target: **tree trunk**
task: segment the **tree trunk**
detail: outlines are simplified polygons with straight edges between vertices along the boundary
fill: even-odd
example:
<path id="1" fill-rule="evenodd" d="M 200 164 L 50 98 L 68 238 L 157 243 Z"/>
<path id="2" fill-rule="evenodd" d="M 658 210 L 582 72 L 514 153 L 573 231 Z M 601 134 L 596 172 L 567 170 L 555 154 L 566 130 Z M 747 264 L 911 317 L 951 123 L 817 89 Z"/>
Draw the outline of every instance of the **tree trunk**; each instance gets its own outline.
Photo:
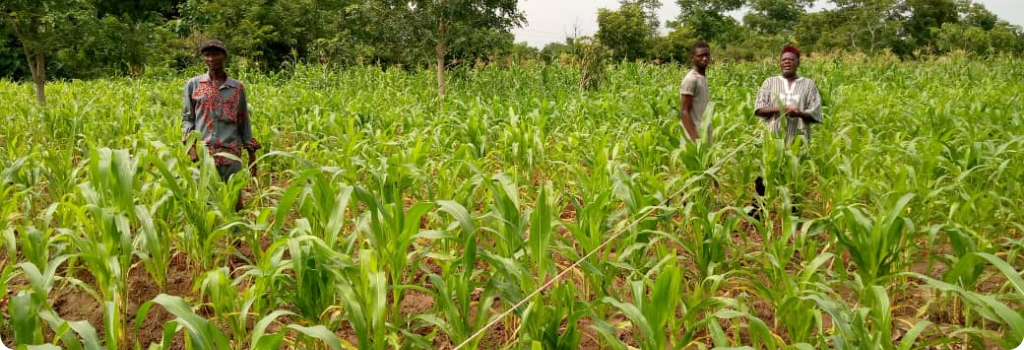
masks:
<path id="1" fill-rule="evenodd" d="M 445 61 L 446 47 L 444 42 L 445 34 L 445 25 L 443 21 L 439 25 L 437 42 L 435 49 L 437 68 L 438 90 L 440 96 L 442 97 L 446 94 L 445 71 Z"/>
<path id="2" fill-rule="evenodd" d="M 32 70 L 33 77 L 35 84 L 36 97 L 39 105 L 46 105 L 45 86 L 46 81 L 45 58 L 41 49 L 37 48 L 35 56 L 35 69 Z"/>
<path id="3" fill-rule="evenodd" d="M 27 36 L 16 23 L 12 26 L 16 36 L 22 43 L 24 54 L 34 81 L 37 103 L 44 106 L 46 102 L 45 91 L 45 83 L 46 79 L 45 68 L 45 58 L 41 44 L 36 40 Z M 31 32 L 38 33 L 39 22 L 37 18 L 32 18 L 30 22 L 31 29 L 29 28 Z"/>
<path id="4" fill-rule="evenodd" d="M 437 68 L 437 76 L 439 96 L 443 96 L 446 94 L 445 71 L 445 47 L 443 42 L 439 41 L 435 48 L 436 52 Z"/>
<path id="5" fill-rule="evenodd" d="M 870 28 L 869 26 L 870 40 L 870 50 L 869 52 L 873 54 L 875 52 L 876 42 L 876 32 L 877 28 L 873 26 L 871 26 Z"/>

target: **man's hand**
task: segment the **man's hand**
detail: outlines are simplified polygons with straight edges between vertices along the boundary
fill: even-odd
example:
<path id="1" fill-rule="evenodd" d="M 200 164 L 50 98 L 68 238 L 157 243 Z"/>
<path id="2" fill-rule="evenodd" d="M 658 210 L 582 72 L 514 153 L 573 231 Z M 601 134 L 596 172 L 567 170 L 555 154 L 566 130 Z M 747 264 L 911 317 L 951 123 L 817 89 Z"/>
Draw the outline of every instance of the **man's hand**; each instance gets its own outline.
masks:
<path id="1" fill-rule="evenodd" d="M 256 178 L 257 177 L 257 173 L 256 156 L 254 151 L 249 151 L 248 154 L 248 167 L 252 178 Z"/>
<path id="2" fill-rule="evenodd" d="M 771 106 L 773 107 L 765 107 L 755 110 L 755 115 L 765 118 L 771 118 L 776 116 L 780 113 L 780 109 L 777 107 Z"/>
<path id="3" fill-rule="evenodd" d="M 699 133 L 696 131 L 692 131 L 684 127 L 686 130 L 689 137 L 691 141 L 697 141 L 699 138 Z"/>
<path id="4" fill-rule="evenodd" d="M 244 194 L 245 190 L 243 189 L 239 191 L 239 195 L 237 201 L 236 200 L 235 212 L 239 212 L 244 209 Z"/>
<path id="5" fill-rule="evenodd" d="M 198 162 L 199 158 L 196 149 L 194 145 L 189 149 L 188 154 L 189 158 L 193 163 Z"/>
<path id="6" fill-rule="evenodd" d="M 793 118 L 802 117 L 803 113 L 803 112 L 796 107 L 794 106 L 787 106 L 786 109 L 786 116 L 789 117 Z"/>

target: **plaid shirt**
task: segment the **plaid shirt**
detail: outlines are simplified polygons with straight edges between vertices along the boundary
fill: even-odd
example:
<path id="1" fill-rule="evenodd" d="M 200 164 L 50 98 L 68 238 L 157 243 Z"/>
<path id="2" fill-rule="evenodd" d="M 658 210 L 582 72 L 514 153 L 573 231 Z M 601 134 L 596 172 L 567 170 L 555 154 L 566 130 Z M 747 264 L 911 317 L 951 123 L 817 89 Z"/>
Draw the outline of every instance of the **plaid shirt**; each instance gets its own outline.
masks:
<path id="1" fill-rule="evenodd" d="M 184 87 L 182 119 L 183 136 L 187 140 L 191 132 L 198 131 L 209 152 L 214 156 L 217 165 L 229 165 L 235 160 L 215 154 L 228 153 L 240 158 L 243 148 L 253 152 L 261 147 L 257 140 L 253 138 L 251 124 L 249 119 L 245 89 L 241 82 L 228 77 L 224 83 L 217 88 L 207 73 L 189 80 Z"/>

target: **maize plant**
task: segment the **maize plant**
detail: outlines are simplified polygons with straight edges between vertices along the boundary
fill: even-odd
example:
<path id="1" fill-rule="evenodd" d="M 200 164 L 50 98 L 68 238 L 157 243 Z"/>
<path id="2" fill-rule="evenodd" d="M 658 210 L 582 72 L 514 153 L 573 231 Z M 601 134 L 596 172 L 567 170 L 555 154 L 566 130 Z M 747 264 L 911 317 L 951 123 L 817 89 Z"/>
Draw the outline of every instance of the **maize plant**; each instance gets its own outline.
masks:
<path id="1" fill-rule="evenodd" d="M 255 176 L 244 170 L 224 182 L 199 135 L 181 139 L 181 90 L 185 73 L 161 72 L 140 77 L 50 82 L 47 106 L 31 103 L 31 85 L 0 80 L 0 180 L 0 338 L 19 349 L 455 349 L 832 349 L 918 349 L 1013 348 L 1024 338 L 1024 257 L 1024 114 L 1024 65 L 1019 58 L 929 57 L 903 62 L 822 55 L 804 58 L 800 74 L 815 80 L 821 94 L 823 123 L 812 125 L 812 140 L 770 133 L 754 114 L 754 96 L 763 78 L 778 74 L 776 61 L 718 62 L 708 76 L 712 100 L 700 128 L 714 127 L 714 143 L 690 142 L 679 120 L 679 82 L 685 72 L 677 66 L 603 60 L 596 50 L 585 62 L 525 63 L 453 68 L 446 98 L 437 98 L 430 70 L 297 64 L 271 74 L 243 67 L 230 73 L 245 83 L 254 137 L 262 143 Z M 191 163 L 186 150 L 196 144 L 200 160 Z M 757 195 L 756 178 L 762 178 L 766 195 Z"/>

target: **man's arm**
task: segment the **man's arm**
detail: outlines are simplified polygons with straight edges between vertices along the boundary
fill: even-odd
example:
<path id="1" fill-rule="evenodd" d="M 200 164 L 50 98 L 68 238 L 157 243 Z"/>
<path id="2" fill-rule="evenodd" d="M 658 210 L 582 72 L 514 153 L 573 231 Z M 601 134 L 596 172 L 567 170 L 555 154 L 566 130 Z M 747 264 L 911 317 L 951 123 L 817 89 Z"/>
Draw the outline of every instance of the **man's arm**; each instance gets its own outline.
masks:
<path id="1" fill-rule="evenodd" d="M 248 156 L 248 160 L 247 162 L 251 177 L 255 178 L 257 175 L 256 155 L 256 151 L 251 149 L 247 149 Z"/>
<path id="2" fill-rule="evenodd" d="M 191 81 L 188 81 L 183 89 L 183 96 L 182 123 L 183 143 L 187 144 L 190 133 L 195 130 L 195 122 L 196 116 L 193 102 L 191 97 L 192 93 L 191 85 Z M 188 155 L 191 161 L 195 162 L 198 161 L 198 155 L 195 147 L 193 144 L 188 151 Z"/>
<path id="3" fill-rule="evenodd" d="M 802 110 L 794 108 L 790 110 L 787 110 L 787 116 L 801 118 L 806 124 L 818 124 L 822 123 L 821 112 L 821 104 L 820 95 L 816 86 L 812 80 L 811 85 L 806 94 L 803 98 L 807 101 L 807 108 Z"/>
<path id="4" fill-rule="evenodd" d="M 681 97 L 681 101 L 680 114 L 681 122 L 690 139 L 694 141 L 700 137 L 696 125 L 694 125 L 690 111 L 692 107 L 693 99 L 692 95 L 683 94 Z"/>
<path id="5" fill-rule="evenodd" d="M 798 118 L 802 119 L 806 123 L 817 123 L 814 118 L 811 114 L 805 111 L 799 109 L 793 106 L 788 106 L 785 115 L 792 118 Z"/>
<path id="6" fill-rule="evenodd" d="M 754 112 L 756 116 L 764 118 L 771 118 L 779 115 L 780 111 L 778 104 L 774 103 L 772 94 L 769 88 L 769 83 L 771 78 L 764 81 L 758 92 L 755 102 L 755 110 Z"/>
<path id="7" fill-rule="evenodd" d="M 243 148 L 247 149 L 248 159 L 248 166 L 251 176 L 255 178 L 257 176 L 256 157 L 256 150 L 260 149 L 261 145 L 253 136 L 250 118 L 247 105 L 247 98 L 245 93 L 244 86 L 239 84 L 239 93 L 240 95 L 238 111 L 240 118 L 238 129 Z"/>
<path id="8" fill-rule="evenodd" d="M 758 117 L 768 118 L 776 116 L 780 113 L 780 109 L 775 106 L 770 106 L 768 107 L 763 107 L 755 110 L 755 115 L 760 116 Z"/>
<path id="9" fill-rule="evenodd" d="M 699 138 L 699 133 L 696 126 L 693 122 L 693 117 L 690 112 L 693 105 L 693 98 L 698 89 L 698 84 L 697 80 L 692 78 L 688 73 L 683 79 L 681 83 L 680 90 L 681 101 L 680 106 L 680 119 L 689 139 L 694 141 Z"/>

